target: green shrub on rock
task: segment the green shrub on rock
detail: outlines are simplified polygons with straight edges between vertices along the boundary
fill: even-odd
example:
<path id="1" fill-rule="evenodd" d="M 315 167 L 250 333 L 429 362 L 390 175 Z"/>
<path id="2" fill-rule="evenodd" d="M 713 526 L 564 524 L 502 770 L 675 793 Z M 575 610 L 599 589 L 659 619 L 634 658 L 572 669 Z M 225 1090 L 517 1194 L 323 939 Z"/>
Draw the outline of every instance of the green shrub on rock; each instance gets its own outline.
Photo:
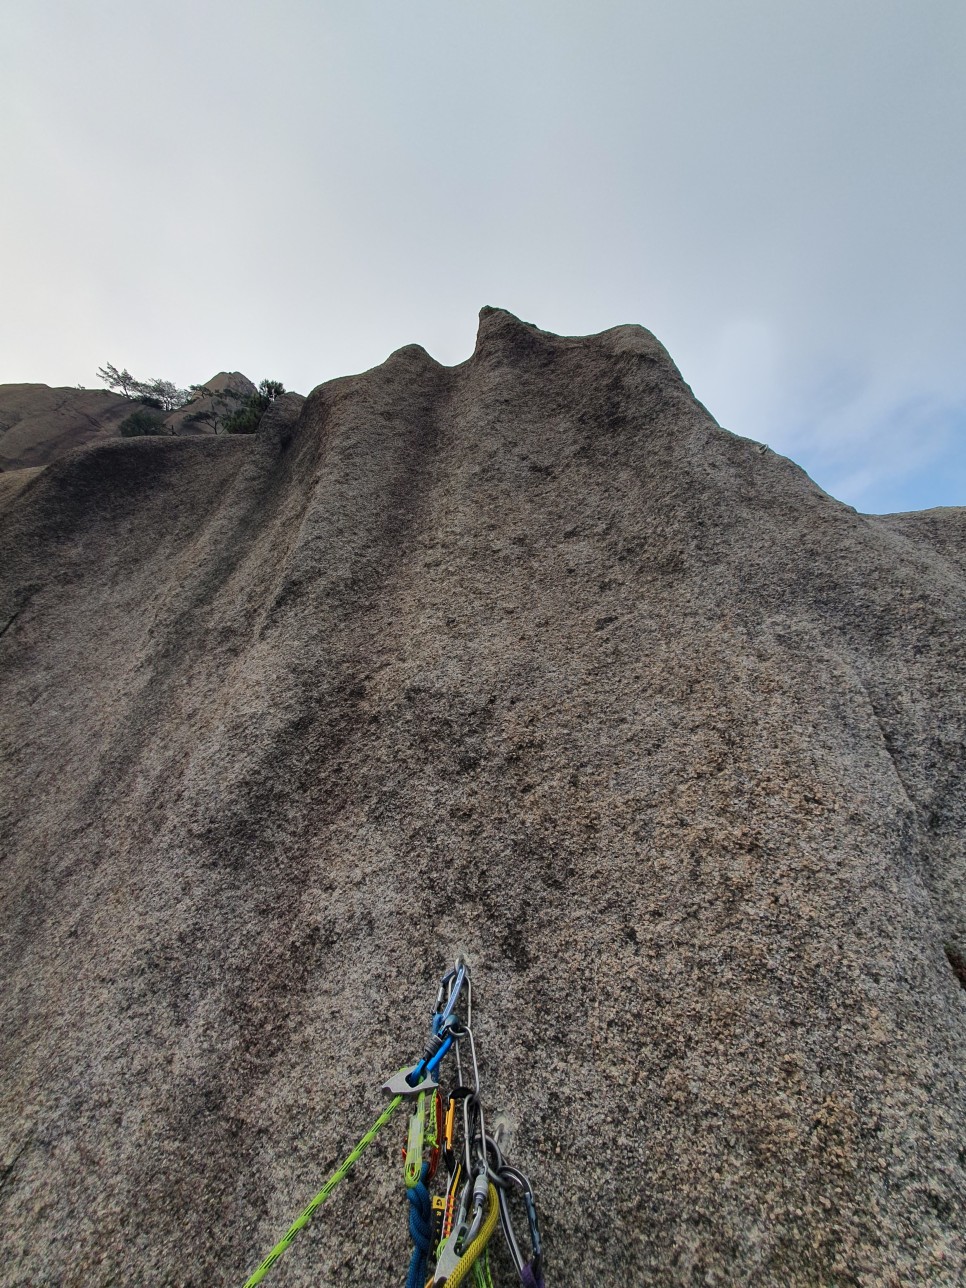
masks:
<path id="1" fill-rule="evenodd" d="M 262 380 L 259 386 L 259 391 L 251 396 L 245 405 L 227 416 L 222 423 L 223 432 L 234 434 L 254 434 L 257 430 L 262 417 L 269 406 L 276 398 L 285 392 L 283 382 Z"/>
<path id="2" fill-rule="evenodd" d="M 119 425 L 119 435 L 126 437 L 133 437 L 149 435 L 162 435 L 168 432 L 164 425 L 165 419 L 164 414 L 156 410 L 145 408 L 134 412 Z"/>

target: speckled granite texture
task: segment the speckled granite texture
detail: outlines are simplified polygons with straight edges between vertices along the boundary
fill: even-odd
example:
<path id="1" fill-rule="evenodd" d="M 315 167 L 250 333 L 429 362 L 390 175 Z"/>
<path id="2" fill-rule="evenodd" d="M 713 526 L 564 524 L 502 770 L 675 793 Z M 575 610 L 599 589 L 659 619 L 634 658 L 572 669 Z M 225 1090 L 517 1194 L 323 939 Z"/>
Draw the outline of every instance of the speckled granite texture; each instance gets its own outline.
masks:
<path id="1" fill-rule="evenodd" d="M 125 440 L 85 448 L 0 492 L 2 722 L 0 1280 L 4 1285 L 238 1285 L 377 1113 L 382 1079 L 418 1053 L 437 975 L 459 950 L 473 962 L 484 1097 L 513 1127 L 512 1159 L 532 1176 L 540 1200 L 550 1285 L 952 1285 L 966 1282 L 966 1112 L 966 857 L 966 510 L 867 518 L 827 496 L 789 461 L 717 427 L 651 334 L 633 325 L 582 339 L 549 336 L 501 311 L 484 309 L 475 355 L 453 369 L 408 346 L 374 370 L 277 403 L 257 438 Z M 409 1255 L 398 1121 L 271 1276 L 279 1286 L 402 1284 Z"/>

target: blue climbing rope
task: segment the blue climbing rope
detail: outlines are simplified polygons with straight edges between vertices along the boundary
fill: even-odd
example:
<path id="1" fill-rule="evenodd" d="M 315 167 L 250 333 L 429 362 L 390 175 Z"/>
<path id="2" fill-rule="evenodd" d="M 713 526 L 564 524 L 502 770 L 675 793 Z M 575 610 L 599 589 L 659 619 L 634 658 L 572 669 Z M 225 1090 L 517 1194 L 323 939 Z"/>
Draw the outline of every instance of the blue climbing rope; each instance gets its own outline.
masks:
<path id="1" fill-rule="evenodd" d="M 409 1217 L 409 1232 L 414 1244 L 406 1285 L 406 1288 L 424 1288 L 427 1275 L 427 1262 L 432 1241 L 432 1213 L 431 1198 L 427 1182 L 429 1163 L 423 1163 L 419 1180 L 414 1185 L 407 1187 L 407 1196 L 410 1202 Z"/>

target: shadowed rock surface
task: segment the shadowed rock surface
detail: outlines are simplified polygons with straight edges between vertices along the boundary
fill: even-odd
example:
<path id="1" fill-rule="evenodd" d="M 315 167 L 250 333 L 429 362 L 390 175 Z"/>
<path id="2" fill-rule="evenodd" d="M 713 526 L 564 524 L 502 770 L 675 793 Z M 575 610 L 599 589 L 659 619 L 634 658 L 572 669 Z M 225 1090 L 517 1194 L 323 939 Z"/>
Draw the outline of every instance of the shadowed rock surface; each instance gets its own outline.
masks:
<path id="1" fill-rule="evenodd" d="M 42 466 L 79 446 L 106 438 L 117 437 L 119 426 L 138 406 L 129 399 L 106 390 L 85 390 L 34 383 L 0 385 L 0 469 L 9 470 Z"/>
<path id="2" fill-rule="evenodd" d="M 437 976 L 458 951 L 472 960 L 484 1103 L 510 1120 L 513 1160 L 534 1179 L 552 1284 L 955 1285 L 964 1282 L 966 998 L 954 965 L 965 958 L 966 510 L 870 518 L 832 500 L 786 459 L 717 427 L 651 334 L 631 325 L 588 338 L 555 338 L 496 310 L 484 310 L 475 355 L 453 369 L 408 346 L 376 369 L 273 404 L 256 437 L 111 441 L 75 453 L 7 490 L 0 530 L 4 793 L 2 797 L 2 1283 L 239 1285 L 382 1107 L 381 1080 L 418 1053 Z M 279 1285 L 402 1283 L 409 1247 L 397 1120 L 271 1275 Z"/>

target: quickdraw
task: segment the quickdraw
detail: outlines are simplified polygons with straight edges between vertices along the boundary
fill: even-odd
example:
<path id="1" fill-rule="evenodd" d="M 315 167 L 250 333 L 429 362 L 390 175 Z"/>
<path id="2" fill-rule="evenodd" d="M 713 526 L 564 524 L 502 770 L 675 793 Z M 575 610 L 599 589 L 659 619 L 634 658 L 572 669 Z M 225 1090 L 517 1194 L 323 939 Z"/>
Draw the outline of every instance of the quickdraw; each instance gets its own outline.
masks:
<path id="1" fill-rule="evenodd" d="M 544 1288 L 542 1248 L 533 1189 L 528 1178 L 505 1160 L 500 1131 L 490 1136 L 485 1125 L 472 1021 L 473 995 L 468 963 L 458 958 L 453 968 L 442 977 L 431 1014 L 430 1035 L 422 1056 L 410 1067 L 402 1069 L 383 1085 L 390 1103 L 356 1147 L 246 1282 L 245 1288 L 254 1288 L 267 1274 L 404 1100 L 410 1111 L 403 1161 L 413 1250 L 406 1282 L 407 1288 L 458 1288 L 471 1273 L 476 1288 L 494 1288 L 488 1244 L 499 1221 L 514 1266 L 523 1288 Z M 522 1200 L 528 1229 L 529 1257 L 524 1257 L 512 1224 L 511 1194 Z M 456 1079 L 444 1109 L 439 1074 L 441 1065 L 449 1053 L 454 1055 Z M 442 1160 L 448 1178 L 442 1194 L 430 1193 Z"/>

